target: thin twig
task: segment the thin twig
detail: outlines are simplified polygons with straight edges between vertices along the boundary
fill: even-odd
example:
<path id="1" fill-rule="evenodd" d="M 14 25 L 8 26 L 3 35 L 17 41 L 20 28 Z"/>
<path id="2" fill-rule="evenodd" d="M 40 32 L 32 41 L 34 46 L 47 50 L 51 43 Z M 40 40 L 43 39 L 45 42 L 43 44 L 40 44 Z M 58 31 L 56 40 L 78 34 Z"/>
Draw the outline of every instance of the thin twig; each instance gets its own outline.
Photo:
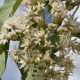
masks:
<path id="1" fill-rule="evenodd" d="M 50 13 L 47 18 L 44 20 L 47 21 L 51 15 Z"/>
<path id="2" fill-rule="evenodd" d="M 79 4 L 73 13 L 72 16 L 74 16 L 77 11 L 79 7 Z"/>

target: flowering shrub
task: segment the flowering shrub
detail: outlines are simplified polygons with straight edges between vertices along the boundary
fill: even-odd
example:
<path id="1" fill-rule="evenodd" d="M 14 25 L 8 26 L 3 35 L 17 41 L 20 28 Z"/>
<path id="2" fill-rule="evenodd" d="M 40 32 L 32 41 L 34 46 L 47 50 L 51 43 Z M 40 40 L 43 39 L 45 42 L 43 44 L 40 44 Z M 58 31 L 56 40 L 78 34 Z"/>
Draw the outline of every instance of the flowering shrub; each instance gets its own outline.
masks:
<path id="1" fill-rule="evenodd" d="M 73 0 L 75 1 L 69 0 L 44 0 L 23 0 L 22 3 L 22 4 L 26 4 L 25 11 L 19 15 L 15 15 L 10 17 L 6 20 L 5 21 L 1 29 L 0 40 L 0 45 L 4 45 L 3 46 L 11 40 L 20 42 L 19 47 L 20 48 L 9 51 L 10 54 L 9 54 L 14 60 L 17 64 L 17 65 L 20 69 L 22 76 L 22 80 L 68 80 L 68 76 L 72 73 L 72 69 L 75 67 L 71 58 L 72 53 L 71 55 L 70 51 L 77 51 L 79 54 L 80 48 L 80 43 L 77 42 L 76 39 L 72 40 L 72 37 L 79 38 L 80 38 L 80 24 L 74 16 L 79 6 L 80 1 L 78 0 Z M 46 5 L 49 13 L 50 13 L 48 17 L 47 18 L 43 16 L 48 12 L 45 12 L 45 9 Z M 52 16 L 52 20 L 50 23 L 46 24 L 46 22 L 50 16 L 51 14 Z M 68 12 L 74 8 L 75 6 L 76 8 L 73 14 L 69 15 Z M 14 31 L 14 32 L 12 31 L 13 29 Z"/>

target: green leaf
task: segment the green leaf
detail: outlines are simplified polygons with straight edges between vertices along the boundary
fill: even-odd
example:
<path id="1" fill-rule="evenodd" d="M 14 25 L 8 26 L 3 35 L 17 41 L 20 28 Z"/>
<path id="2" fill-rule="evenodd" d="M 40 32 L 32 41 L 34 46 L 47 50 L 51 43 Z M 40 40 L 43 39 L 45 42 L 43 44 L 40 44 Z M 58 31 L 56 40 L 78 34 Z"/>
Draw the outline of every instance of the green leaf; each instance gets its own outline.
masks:
<path id="1" fill-rule="evenodd" d="M 29 70 L 27 74 L 26 80 L 33 80 L 33 76 L 34 64 L 31 64 L 29 68 Z"/>
<path id="2" fill-rule="evenodd" d="M 0 76 L 1 78 L 3 71 L 4 73 L 5 65 L 5 53 L 3 51 L 1 55 L 0 53 Z"/>
<path id="3" fill-rule="evenodd" d="M 19 6 L 21 4 L 22 0 L 16 0 L 16 2 L 13 7 L 13 9 L 11 13 L 13 16 Z M 15 0 L 11 0 L 13 1 Z"/>
<path id="4" fill-rule="evenodd" d="M 4 46 L 0 45 L 0 78 L 4 70 L 5 66 L 5 63 L 4 65 L 5 61 L 5 55 L 3 51 L 3 47 Z"/>
<path id="5" fill-rule="evenodd" d="M 6 0 L 4 1 L 4 5 L 3 5 L 1 9 L 0 7 L 0 27 L 1 27 L 3 23 L 9 16 L 13 11 L 14 14 L 16 10 L 20 4 L 21 0 Z M 19 3 L 18 4 L 18 2 L 19 2 Z"/>
<path id="6" fill-rule="evenodd" d="M 7 50 L 9 49 L 9 42 L 4 45 L 0 45 L 0 79 L 5 69 L 7 58 L 8 54 Z"/>
<path id="7" fill-rule="evenodd" d="M 52 6 L 48 4 L 48 12 L 50 12 L 52 8 Z"/>
<path id="8" fill-rule="evenodd" d="M 12 14 L 14 14 L 16 10 L 19 6 L 22 0 L 5 0 L 3 5 L 0 9 L 0 31 L 4 21 L 9 17 L 12 12 L 14 13 Z M 0 45 L 0 79 L 5 69 L 7 58 L 7 54 L 8 56 L 7 51 L 9 47 L 9 41 L 8 43 L 3 46 L 4 45 Z"/>
<path id="9" fill-rule="evenodd" d="M 20 70 L 22 75 L 22 76 L 21 80 L 33 80 L 33 74 L 34 68 L 34 64 L 31 64 L 27 66 Z"/>
<path id="10" fill-rule="evenodd" d="M 80 33 L 75 34 L 75 33 L 70 34 L 74 37 L 80 38 Z"/>
<path id="11" fill-rule="evenodd" d="M 47 39 L 49 40 L 53 43 L 51 44 L 55 44 L 55 42 L 59 42 L 60 39 L 58 35 L 56 34 L 50 34 L 49 38 Z"/>

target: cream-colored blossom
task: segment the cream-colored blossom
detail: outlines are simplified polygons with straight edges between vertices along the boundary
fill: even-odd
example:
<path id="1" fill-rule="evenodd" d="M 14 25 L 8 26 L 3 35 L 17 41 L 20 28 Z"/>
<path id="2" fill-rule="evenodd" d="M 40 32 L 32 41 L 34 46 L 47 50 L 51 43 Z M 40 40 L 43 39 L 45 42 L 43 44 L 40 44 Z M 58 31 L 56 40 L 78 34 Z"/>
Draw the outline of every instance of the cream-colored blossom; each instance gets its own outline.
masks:
<path id="1" fill-rule="evenodd" d="M 50 55 L 51 51 L 49 50 L 48 49 L 45 53 L 44 57 L 43 55 L 43 60 L 46 61 L 50 61 L 51 60 Z"/>
<path id="2" fill-rule="evenodd" d="M 44 21 L 43 17 L 41 16 L 37 16 L 33 18 L 35 19 L 35 21 L 41 26 L 43 26 L 45 22 Z"/>
<path id="3" fill-rule="evenodd" d="M 20 14 L 9 18 L 5 21 L 1 32 L 0 39 L 0 44 L 4 44 L 10 40 L 20 40 L 20 45 L 19 49 L 14 49 L 11 54 L 12 58 L 19 64 L 20 69 L 25 68 L 25 66 L 29 65 L 30 64 L 34 64 L 34 66 L 36 70 L 36 74 L 40 75 L 40 78 L 43 79 L 43 78 L 42 74 L 45 75 L 49 75 L 47 76 L 46 76 L 45 80 L 52 80 L 50 79 L 59 80 L 65 80 L 63 79 L 67 77 L 68 77 L 68 73 L 72 71 L 73 65 L 72 60 L 66 56 L 65 52 L 67 48 L 75 48 L 76 50 L 80 50 L 78 47 L 80 46 L 80 44 L 71 45 L 74 43 L 70 43 L 71 39 L 71 34 L 70 30 L 71 30 L 76 33 L 77 33 L 77 30 L 79 34 L 80 30 L 80 27 L 76 28 L 74 27 L 78 24 L 74 22 L 76 21 L 70 21 L 70 23 L 68 27 L 67 26 L 61 27 L 58 25 L 56 25 L 63 21 L 66 16 L 67 12 L 66 8 L 64 3 L 59 0 L 49 0 L 49 2 L 48 6 L 51 6 L 51 10 L 50 11 L 53 16 L 53 20 L 52 23 L 46 24 L 45 25 L 45 20 L 42 14 L 43 14 L 44 8 L 45 10 L 45 5 L 47 5 L 44 0 L 23 0 L 23 2 L 27 4 L 24 12 Z M 54 35 L 49 38 L 49 34 L 54 34 Z M 59 52 L 59 53 L 58 57 L 55 52 Z M 50 38 L 54 38 L 55 40 L 55 42 L 51 40 L 53 39 Z M 50 31 L 54 29 L 56 30 L 52 31 Z M 58 41 L 56 37 L 60 38 L 58 39 Z M 14 30 L 14 32 L 10 31 L 13 30 Z M 51 68 L 49 67 L 52 66 Z M 41 68 L 42 70 L 39 69 Z M 39 71 L 42 71 L 42 73 L 41 72 Z M 69 32 L 68 30 L 69 28 Z M 54 36 L 55 35 L 55 38 Z M 66 77 L 65 76 L 66 74 Z"/>
<path id="4" fill-rule="evenodd" d="M 52 12 L 52 14 L 56 11 L 57 11 L 59 4 L 59 3 L 55 1 L 56 2 L 53 2 L 51 6 L 52 6 L 51 14 Z"/>
<path id="5" fill-rule="evenodd" d="M 20 64 L 22 65 L 19 67 L 21 69 L 26 66 L 26 63 L 22 58 L 19 63 Z"/>
<path id="6" fill-rule="evenodd" d="M 57 30 L 58 34 L 59 33 L 67 32 L 69 30 L 65 27 L 59 27 Z"/>
<path id="7" fill-rule="evenodd" d="M 23 3 L 24 4 L 28 4 L 29 5 L 31 1 L 29 0 L 23 0 L 22 4 Z"/>
<path id="8" fill-rule="evenodd" d="M 43 6 L 46 4 L 42 3 L 41 4 L 38 0 L 37 10 L 40 10 L 38 11 L 43 10 L 44 10 L 45 7 Z"/>
<path id="9" fill-rule="evenodd" d="M 48 27 L 51 31 L 55 30 L 53 29 L 58 25 L 51 23 L 50 24 L 49 22 Z"/>
<path id="10" fill-rule="evenodd" d="M 49 48 L 53 47 L 53 46 L 50 41 L 45 40 L 44 48 L 45 46 L 45 48 Z"/>
<path id="11" fill-rule="evenodd" d="M 35 37 L 43 39 L 44 38 L 45 32 L 44 30 L 39 30 L 41 31 L 38 31 L 35 33 L 34 34 Z"/>

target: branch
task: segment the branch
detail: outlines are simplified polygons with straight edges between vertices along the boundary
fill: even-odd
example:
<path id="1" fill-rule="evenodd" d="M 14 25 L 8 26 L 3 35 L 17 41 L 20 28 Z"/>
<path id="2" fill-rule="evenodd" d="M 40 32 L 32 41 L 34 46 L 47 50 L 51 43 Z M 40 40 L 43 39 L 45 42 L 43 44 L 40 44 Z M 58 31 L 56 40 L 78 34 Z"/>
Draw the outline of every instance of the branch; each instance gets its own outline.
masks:
<path id="1" fill-rule="evenodd" d="M 74 16 L 77 11 L 79 7 L 79 4 L 73 13 L 72 16 Z"/>

